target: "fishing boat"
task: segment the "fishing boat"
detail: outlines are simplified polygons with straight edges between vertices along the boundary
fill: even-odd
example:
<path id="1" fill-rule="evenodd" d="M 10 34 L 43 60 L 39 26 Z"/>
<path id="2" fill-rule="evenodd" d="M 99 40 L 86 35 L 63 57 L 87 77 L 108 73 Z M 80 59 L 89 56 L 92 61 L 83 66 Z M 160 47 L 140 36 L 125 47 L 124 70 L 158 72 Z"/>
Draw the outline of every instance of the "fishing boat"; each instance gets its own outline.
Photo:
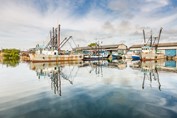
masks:
<path id="1" fill-rule="evenodd" d="M 73 61 L 82 60 L 83 58 L 83 54 L 67 53 L 62 53 L 61 49 L 65 44 L 67 42 L 71 39 L 72 39 L 72 37 L 71 35 L 68 39 L 67 36 L 60 44 L 60 26 L 59 24 L 58 28 L 54 28 L 54 26 L 51 32 L 50 30 L 50 40 L 46 46 L 41 47 L 40 48 L 39 43 L 36 47 L 29 55 L 30 59 L 30 61 L 35 62 L 50 62 L 67 61 Z"/>
<path id="2" fill-rule="evenodd" d="M 38 49 L 34 52 L 29 54 L 30 58 L 30 61 L 35 62 L 52 62 L 67 61 L 74 61 L 81 60 L 83 59 L 83 55 L 81 54 L 66 54 L 62 55 L 58 53 L 60 52 L 57 50 L 40 49 L 39 49 Z"/>
<path id="3" fill-rule="evenodd" d="M 82 60 L 87 61 L 100 60 L 107 59 L 108 55 L 108 52 L 106 51 L 95 51 L 97 52 L 91 51 L 87 51 L 87 54 L 84 55 L 84 59 Z M 85 51 L 85 53 L 86 53 L 86 52 Z"/>
<path id="4" fill-rule="evenodd" d="M 154 60 L 156 57 L 155 48 L 154 48 L 150 46 L 143 46 L 142 49 L 141 56 L 141 60 L 145 61 L 146 60 Z"/>
<path id="5" fill-rule="evenodd" d="M 132 60 L 140 60 L 141 58 L 140 53 L 142 52 L 138 51 L 132 51 L 132 52 L 131 56 Z"/>
<path id="6" fill-rule="evenodd" d="M 151 35 L 149 39 L 146 41 L 145 35 L 145 31 L 143 29 L 144 41 L 144 45 L 142 47 L 141 56 L 141 60 L 144 61 L 155 60 L 163 58 L 163 55 L 162 54 L 158 54 L 157 51 L 157 49 L 158 47 L 161 34 L 163 28 L 161 28 L 159 34 L 159 36 L 158 37 L 154 37 L 152 36 L 152 32 L 151 30 Z"/>

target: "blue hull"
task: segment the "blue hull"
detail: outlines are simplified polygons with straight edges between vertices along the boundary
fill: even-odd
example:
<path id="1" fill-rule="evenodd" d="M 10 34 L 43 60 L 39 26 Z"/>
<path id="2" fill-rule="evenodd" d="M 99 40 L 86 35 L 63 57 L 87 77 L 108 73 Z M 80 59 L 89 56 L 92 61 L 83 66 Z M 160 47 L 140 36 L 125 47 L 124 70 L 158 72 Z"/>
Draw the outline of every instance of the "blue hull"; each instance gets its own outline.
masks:
<path id="1" fill-rule="evenodd" d="M 134 60 L 140 60 L 140 56 L 136 55 L 133 55 L 132 58 Z"/>
<path id="2" fill-rule="evenodd" d="M 112 59 L 114 60 L 115 59 L 122 59 L 122 57 L 117 55 L 112 55 Z"/>

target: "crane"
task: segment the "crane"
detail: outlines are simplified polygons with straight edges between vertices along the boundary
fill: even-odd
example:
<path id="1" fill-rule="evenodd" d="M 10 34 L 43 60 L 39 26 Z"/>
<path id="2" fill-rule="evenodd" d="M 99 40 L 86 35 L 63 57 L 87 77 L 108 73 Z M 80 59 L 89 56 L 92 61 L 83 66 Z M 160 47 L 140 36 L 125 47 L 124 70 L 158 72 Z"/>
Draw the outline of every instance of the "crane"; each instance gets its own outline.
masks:
<path id="1" fill-rule="evenodd" d="M 71 40 L 72 36 L 69 36 L 67 39 L 67 37 L 60 43 L 59 47 L 62 48 L 69 40 L 70 38 Z"/>

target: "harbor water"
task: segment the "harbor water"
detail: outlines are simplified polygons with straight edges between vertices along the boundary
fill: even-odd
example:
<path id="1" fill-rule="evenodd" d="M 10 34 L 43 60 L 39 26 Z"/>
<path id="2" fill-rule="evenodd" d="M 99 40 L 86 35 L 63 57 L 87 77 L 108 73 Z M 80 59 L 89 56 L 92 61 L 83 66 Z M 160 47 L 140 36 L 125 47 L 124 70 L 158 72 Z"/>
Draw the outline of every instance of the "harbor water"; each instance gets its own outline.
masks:
<path id="1" fill-rule="evenodd" d="M 115 62 L 101 61 L 74 62 L 56 63 L 27 63 L 21 62 L 15 65 L 5 64 L 0 64 L 0 118 L 67 118 L 139 118 L 173 118 L 177 117 L 177 82 L 176 61 L 150 62 L 145 62 L 120 60 Z M 168 68 L 172 70 L 168 71 L 167 72 Z"/>

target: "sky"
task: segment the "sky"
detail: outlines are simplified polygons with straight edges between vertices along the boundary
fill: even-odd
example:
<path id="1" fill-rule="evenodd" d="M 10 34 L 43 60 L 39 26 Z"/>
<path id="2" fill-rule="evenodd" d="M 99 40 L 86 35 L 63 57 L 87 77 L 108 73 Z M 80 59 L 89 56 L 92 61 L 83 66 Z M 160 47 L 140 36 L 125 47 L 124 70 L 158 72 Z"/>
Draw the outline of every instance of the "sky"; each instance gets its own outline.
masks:
<path id="1" fill-rule="evenodd" d="M 91 43 L 95 42 L 99 43 L 103 45 L 110 44 L 118 44 L 123 43 L 129 46 L 136 44 L 143 44 L 143 34 L 142 30 L 144 29 L 146 33 L 146 39 L 152 30 L 153 36 L 158 36 L 159 31 L 162 26 L 163 29 L 160 42 L 177 42 L 177 0 L 0 0 L 0 48 L 17 48 L 22 50 L 26 50 L 34 47 L 38 44 L 45 45 L 49 42 L 49 32 L 53 27 L 57 27 L 60 23 L 61 27 L 61 41 L 66 37 L 72 36 L 74 41 L 71 40 L 62 48 L 67 49 L 71 49 L 77 46 L 86 46 Z M 74 42 L 77 44 L 75 46 Z"/>

